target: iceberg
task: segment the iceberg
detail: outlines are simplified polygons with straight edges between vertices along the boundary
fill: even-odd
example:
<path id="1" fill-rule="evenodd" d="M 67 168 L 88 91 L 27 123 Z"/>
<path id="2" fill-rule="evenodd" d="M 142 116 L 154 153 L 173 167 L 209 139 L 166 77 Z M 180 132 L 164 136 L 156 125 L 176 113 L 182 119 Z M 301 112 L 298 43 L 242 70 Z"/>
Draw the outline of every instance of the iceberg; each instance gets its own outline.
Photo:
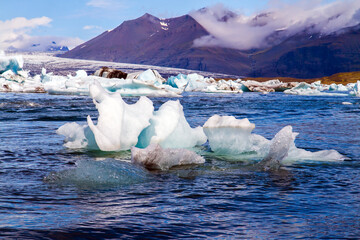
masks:
<path id="1" fill-rule="evenodd" d="M 150 120 L 150 126 L 143 130 L 139 137 L 139 141 L 137 147 L 141 148 L 145 148 L 151 144 L 158 144 L 165 148 L 191 148 L 197 145 L 203 145 L 207 140 L 202 128 L 203 127 L 191 128 L 184 115 L 183 108 L 178 99 L 177 101 L 169 101 L 165 103 L 155 112 Z"/>
<path id="2" fill-rule="evenodd" d="M 306 95 L 325 96 L 347 96 L 347 94 L 337 93 L 333 93 L 323 92 L 321 91 L 329 90 L 322 86 L 315 84 L 310 84 L 303 82 L 297 85 L 297 86 L 290 89 L 284 91 L 285 94 L 300 95 Z"/>
<path id="3" fill-rule="evenodd" d="M 10 70 L 16 74 L 18 74 L 18 71 L 21 71 L 23 67 L 24 61 L 22 56 L 5 56 L 4 52 L 0 52 L 0 74 L 1 74 L 9 70 Z"/>
<path id="4" fill-rule="evenodd" d="M 210 118 L 207 121 L 203 126 L 204 132 L 208 139 L 210 147 L 212 151 L 218 154 L 230 155 L 234 155 L 244 153 L 252 150 L 251 137 L 251 131 L 255 128 L 255 124 L 250 123 L 247 118 L 243 119 L 237 119 L 232 116 L 223 116 L 215 115 Z"/>
<path id="5" fill-rule="evenodd" d="M 342 161 L 348 159 L 335 150 L 326 150 L 315 152 L 308 151 L 296 147 L 294 142 L 295 138 L 298 134 L 292 132 L 292 127 L 288 126 L 279 131 L 271 141 L 260 135 L 250 133 L 255 128 L 254 124 L 250 123 L 248 119 L 237 119 L 232 116 L 225 116 L 213 115 L 203 126 L 205 134 L 208 138 L 210 147 L 215 154 L 222 155 L 235 156 L 240 159 L 246 158 L 259 159 L 263 159 L 261 164 L 265 170 L 266 169 L 278 168 L 280 164 L 285 162 L 290 163 L 296 161 Z"/>
<path id="6" fill-rule="evenodd" d="M 150 170 L 168 170 L 173 167 L 176 166 L 195 164 L 201 164 L 205 163 L 205 159 L 194 152 L 186 149 L 164 149 L 158 144 L 152 144 L 147 147 L 148 148 L 142 149 L 134 147 L 131 148 L 131 159 L 132 163 L 142 166 Z"/>
<path id="7" fill-rule="evenodd" d="M 283 91 L 294 87 L 299 83 L 295 82 L 284 83 L 277 79 L 273 79 L 275 80 L 271 80 L 264 82 L 260 82 L 252 80 L 243 81 L 242 83 L 247 90 L 248 88 L 248 91 L 255 92 L 260 92 L 264 94 L 271 92 L 279 91 Z"/>
<path id="8" fill-rule="evenodd" d="M 268 154 L 266 156 L 259 164 L 263 170 L 267 171 L 270 170 L 276 170 L 280 168 L 282 162 L 288 155 L 288 153 L 290 149 L 294 143 L 295 138 L 297 134 L 292 132 L 292 126 L 286 126 L 276 134 L 274 138 L 271 141 Z"/>
<path id="9" fill-rule="evenodd" d="M 57 133 L 65 136 L 65 146 L 72 148 L 86 147 L 90 149 L 99 149 L 103 151 L 115 151 L 128 150 L 137 144 L 139 135 L 143 129 L 150 125 L 149 121 L 152 116 L 154 108 L 151 100 L 146 97 L 140 97 L 137 103 L 130 105 L 126 104 L 122 99 L 119 93 L 110 94 L 97 82 L 96 82 L 90 86 L 90 94 L 99 113 L 97 124 L 96 126 L 89 115 L 87 119 L 88 126 L 81 126 L 75 123 L 66 124 L 58 129 Z"/>
<path id="10" fill-rule="evenodd" d="M 354 90 L 350 92 L 350 95 L 357 96 L 355 97 L 360 97 L 360 80 L 354 85 L 353 89 Z"/>
<path id="11" fill-rule="evenodd" d="M 89 95 L 89 86 L 95 81 L 99 82 L 104 88 L 111 92 L 115 92 L 119 93 L 123 96 L 145 96 L 168 97 L 179 97 L 182 92 L 178 89 L 175 89 L 170 86 L 161 84 L 161 83 L 154 80 L 159 78 L 153 74 L 153 78 L 146 78 L 154 72 L 150 69 L 144 74 L 140 73 L 137 75 L 133 75 L 129 74 L 127 79 L 107 78 L 95 76 L 88 76 L 85 71 L 81 70 L 76 72 L 76 76 L 57 76 L 50 73 L 48 75 L 44 69 L 41 77 L 45 90 L 51 94 L 68 94 Z"/>
<path id="12" fill-rule="evenodd" d="M 167 84 L 175 88 L 182 89 L 180 90 L 185 90 L 186 87 L 188 83 L 187 76 L 183 74 L 178 74 L 177 76 L 173 76 L 169 77 L 165 84 Z"/>
<path id="13" fill-rule="evenodd" d="M 345 92 L 350 90 L 345 86 L 342 84 L 338 84 L 332 83 L 334 84 L 330 84 L 329 89 L 331 91 L 336 91 Z"/>

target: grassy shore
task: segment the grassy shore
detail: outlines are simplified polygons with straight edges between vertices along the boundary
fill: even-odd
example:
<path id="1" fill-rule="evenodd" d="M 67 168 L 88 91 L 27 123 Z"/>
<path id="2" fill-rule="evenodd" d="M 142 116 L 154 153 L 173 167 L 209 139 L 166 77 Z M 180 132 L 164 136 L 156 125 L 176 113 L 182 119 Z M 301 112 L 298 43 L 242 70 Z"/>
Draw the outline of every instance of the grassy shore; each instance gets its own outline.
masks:
<path id="1" fill-rule="evenodd" d="M 269 77 L 249 78 L 245 78 L 242 80 L 253 80 L 257 81 L 262 82 L 274 79 L 278 79 L 283 82 L 304 82 L 311 83 L 319 80 L 324 84 L 333 84 L 331 83 L 341 84 L 345 85 L 349 83 L 354 83 L 360 80 L 360 71 L 356 71 L 358 72 L 348 72 L 333 74 L 335 75 L 320 78 L 306 79 L 302 79 L 287 77 Z"/>

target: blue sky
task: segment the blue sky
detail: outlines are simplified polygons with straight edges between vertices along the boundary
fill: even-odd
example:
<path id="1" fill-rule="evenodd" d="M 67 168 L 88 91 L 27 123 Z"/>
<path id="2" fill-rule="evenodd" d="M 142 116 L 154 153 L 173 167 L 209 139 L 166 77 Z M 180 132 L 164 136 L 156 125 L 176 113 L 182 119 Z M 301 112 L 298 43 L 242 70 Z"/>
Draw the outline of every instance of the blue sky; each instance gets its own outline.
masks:
<path id="1" fill-rule="evenodd" d="M 141 16 L 145 13 L 149 13 L 162 18 L 174 17 L 186 14 L 191 11 L 221 3 L 226 7 L 232 11 L 246 15 L 250 15 L 265 9 L 271 4 L 273 5 L 279 2 L 285 2 L 289 3 L 305 1 L 309 2 L 310 0 L 230 0 L 223 1 L 215 0 L 184 0 L 180 1 L 176 0 L 61 0 L 16 0 L 16 4 L 8 0 L 0 0 L 1 5 L 0 24 L 0 49 L 6 47 L 5 42 L 11 42 L 15 45 L 30 39 L 31 37 L 48 36 L 56 36 L 66 39 L 74 45 L 78 44 L 82 41 L 86 41 L 96 36 L 106 30 L 110 30 L 121 24 L 123 21 L 136 18 Z M 319 3 L 327 3 L 336 0 L 312 0 Z"/>

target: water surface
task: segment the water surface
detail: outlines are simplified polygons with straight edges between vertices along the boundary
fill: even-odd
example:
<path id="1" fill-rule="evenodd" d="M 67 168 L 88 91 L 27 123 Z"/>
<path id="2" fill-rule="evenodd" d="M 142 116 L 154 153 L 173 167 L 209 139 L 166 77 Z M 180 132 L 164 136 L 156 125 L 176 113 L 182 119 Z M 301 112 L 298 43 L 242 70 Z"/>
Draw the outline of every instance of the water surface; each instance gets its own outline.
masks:
<path id="1" fill-rule="evenodd" d="M 213 114 L 232 115 L 238 118 L 247 118 L 257 126 L 253 132 L 271 139 L 283 126 L 292 125 L 295 131 L 300 133 L 296 141 L 297 147 L 312 151 L 335 149 L 352 160 L 336 163 L 301 162 L 285 167 L 279 172 L 269 173 L 256 170 L 251 163 L 230 160 L 210 154 L 205 155 L 206 161 L 204 165 L 172 169 L 167 172 L 150 172 L 129 164 L 130 152 L 112 153 L 91 152 L 83 150 L 69 150 L 63 147 L 63 138 L 55 133 L 56 129 L 65 123 L 74 121 L 85 125 L 87 115 L 97 118 L 97 112 L 90 97 L 66 96 L 54 96 L 43 94 L 22 94 L 0 93 L 0 238 L 115 238 L 231 238 L 289 239 L 298 238 L 360 238 L 360 99 L 349 97 L 330 97 L 289 96 L 279 93 L 264 95 L 256 93 L 232 94 L 216 94 L 186 93 L 180 101 L 184 107 L 185 115 L 191 126 L 203 125 Z M 169 98 L 152 98 L 156 109 Z M 134 103 L 138 98 L 126 98 L 127 103 Z M 354 105 L 342 105 L 345 100 Z"/>

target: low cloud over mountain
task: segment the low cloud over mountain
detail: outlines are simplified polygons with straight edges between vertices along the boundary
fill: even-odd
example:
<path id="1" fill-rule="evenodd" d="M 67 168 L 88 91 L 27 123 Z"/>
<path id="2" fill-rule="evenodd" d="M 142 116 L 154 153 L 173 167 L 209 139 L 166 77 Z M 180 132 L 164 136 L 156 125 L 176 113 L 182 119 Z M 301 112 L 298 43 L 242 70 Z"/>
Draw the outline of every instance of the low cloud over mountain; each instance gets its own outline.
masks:
<path id="1" fill-rule="evenodd" d="M 220 4 L 214 6 L 190 13 L 190 15 L 210 33 L 209 35 L 196 39 L 194 43 L 195 46 L 214 46 L 227 47 L 245 50 L 256 48 L 262 48 L 272 46 L 277 43 L 300 32 L 313 33 L 319 33 L 324 35 L 328 35 L 336 32 L 341 29 L 354 26 L 360 24 L 360 1 L 354 0 L 337 1 L 332 3 L 324 4 L 319 0 L 307 0 L 288 3 L 274 1 L 270 2 L 268 9 L 252 16 L 246 16 L 232 12 Z"/>

